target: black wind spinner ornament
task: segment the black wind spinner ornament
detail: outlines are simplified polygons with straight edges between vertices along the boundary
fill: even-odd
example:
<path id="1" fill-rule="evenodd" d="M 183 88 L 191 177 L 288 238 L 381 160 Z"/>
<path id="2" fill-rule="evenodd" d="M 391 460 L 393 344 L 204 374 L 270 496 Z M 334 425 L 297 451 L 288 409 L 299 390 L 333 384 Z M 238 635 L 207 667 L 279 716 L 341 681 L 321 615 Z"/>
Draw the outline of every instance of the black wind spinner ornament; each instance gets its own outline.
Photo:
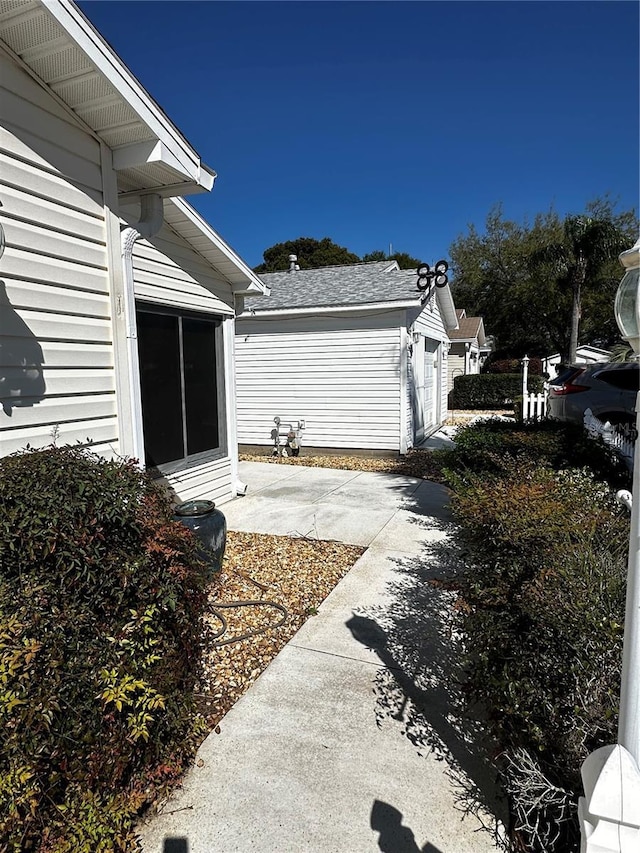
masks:
<path id="1" fill-rule="evenodd" d="M 446 260 L 438 260 L 432 270 L 428 264 L 421 264 L 417 269 L 418 280 L 417 281 L 417 290 L 423 292 L 429 290 L 429 296 L 434 286 L 441 288 L 448 284 L 448 279 L 447 272 L 449 267 Z"/>

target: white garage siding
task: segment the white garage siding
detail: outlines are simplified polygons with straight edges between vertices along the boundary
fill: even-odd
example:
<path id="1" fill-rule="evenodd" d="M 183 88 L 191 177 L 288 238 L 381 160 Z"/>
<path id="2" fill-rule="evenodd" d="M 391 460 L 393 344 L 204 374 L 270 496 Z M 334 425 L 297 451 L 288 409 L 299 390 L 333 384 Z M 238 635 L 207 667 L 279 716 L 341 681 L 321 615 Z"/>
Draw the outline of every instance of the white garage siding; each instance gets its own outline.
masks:
<path id="1" fill-rule="evenodd" d="M 408 447 L 413 446 L 423 438 L 415 413 L 417 409 L 416 395 L 419 393 L 418 384 L 424 371 L 424 366 L 417 363 L 418 358 L 424 361 L 426 352 L 434 356 L 433 389 L 435 393 L 430 403 L 431 411 L 424 414 L 425 435 L 443 423 L 447 412 L 447 405 L 448 336 L 443 323 L 441 314 L 433 297 L 425 306 L 421 313 L 410 311 L 407 315 L 407 328 L 426 339 L 413 345 L 413 353 L 409 360 L 409 378 L 406 391 L 406 409 L 408 413 L 406 438 Z"/>
<path id="2" fill-rule="evenodd" d="M 47 446 L 56 432 L 59 443 L 93 442 L 96 450 L 108 456 L 118 452 L 118 440 L 105 215 L 102 197 L 101 153 L 99 144 L 40 86 L 0 51 L 0 100 L 2 104 L 2 126 L 0 130 L 0 215 L 6 238 L 6 250 L 0 262 L 0 278 L 5 293 L 0 293 L 2 344 L 0 351 L 0 453 L 8 454 L 26 446 Z"/>
<path id="3" fill-rule="evenodd" d="M 400 371 L 401 326 L 386 328 L 378 317 L 363 317 L 358 320 L 326 317 L 318 319 L 237 320 L 236 373 L 238 440 L 241 444 L 269 445 L 275 415 L 287 420 L 302 417 L 306 423 L 303 438 L 303 447 L 352 448 L 375 450 L 398 450 L 400 443 Z"/>

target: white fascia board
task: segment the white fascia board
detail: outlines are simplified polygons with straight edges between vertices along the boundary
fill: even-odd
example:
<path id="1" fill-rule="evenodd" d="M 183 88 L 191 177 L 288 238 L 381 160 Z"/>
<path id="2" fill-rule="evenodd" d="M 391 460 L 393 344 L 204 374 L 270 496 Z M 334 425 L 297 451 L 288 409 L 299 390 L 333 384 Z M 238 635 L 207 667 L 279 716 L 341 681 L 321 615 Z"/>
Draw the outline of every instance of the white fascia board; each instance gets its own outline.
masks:
<path id="1" fill-rule="evenodd" d="M 113 167 L 116 171 L 143 166 L 143 165 L 159 163 L 175 172 L 179 176 L 185 177 L 181 162 L 172 153 L 164 141 L 156 139 L 117 148 L 113 152 Z M 216 176 L 215 172 L 201 165 L 196 183 L 204 191 L 211 191 Z"/>
<path id="2" fill-rule="evenodd" d="M 421 303 L 414 301 L 405 302 L 366 303 L 347 306 L 321 306 L 298 308 L 266 309 L 245 309 L 242 314 L 238 315 L 237 319 L 248 319 L 255 318 L 312 315 L 324 315 L 357 313 L 357 314 L 377 312 L 383 310 L 404 309 L 417 307 Z"/>
<path id="3" fill-rule="evenodd" d="M 163 144 L 179 166 L 181 174 L 196 183 L 202 179 L 202 166 L 199 156 L 164 114 L 133 75 L 71 0 L 40 0 L 48 12 L 85 54 L 96 68 L 122 96 L 125 101 Z"/>
<path id="4" fill-rule="evenodd" d="M 449 330 L 454 330 L 459 328 L 459 324 L 453 299 L 449 285 L 448 284 L 441 288 L 436 288 L 436 295 L 442 318 L 446 329 Z"/>
<path id="5" fill-rule="evenodd" d="M 170 198 L 170 203 L 175 206 L 182 215 L 201 232 L 201 234 L 209 240 L 216 251 L 220 253 L 226 261 L 231 262 L 235 267 L 240 275 L 241 281 L 231 282 L 232 291 L 235 295 L 250 294 L 255 296 L 268 295 L 270 290 L 237 254 L 233 250 L 211 227 L 190 204 L 181 198 Z"/>

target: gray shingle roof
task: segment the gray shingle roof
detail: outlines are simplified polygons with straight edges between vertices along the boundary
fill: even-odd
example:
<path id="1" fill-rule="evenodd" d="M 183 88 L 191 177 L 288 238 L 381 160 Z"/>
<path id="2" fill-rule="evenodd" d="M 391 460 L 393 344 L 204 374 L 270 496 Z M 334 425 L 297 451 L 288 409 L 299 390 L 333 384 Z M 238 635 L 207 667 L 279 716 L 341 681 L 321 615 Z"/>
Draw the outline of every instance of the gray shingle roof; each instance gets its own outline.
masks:
<path id="1" fill-rule="evenodd" d="M 247 298 L 244 309 L 257 312 L 290 308 L 343 307 L 394 302 L 404 303 L 414 301 L 418 304 L 422 295 L 416 288 L 417 277 L 415 271 L 391 269 L 393 262 L 384 261 L 350 265 L 325 267 L 316 269 L 260 274 L 260 279 L 272 289 L 269 297 Z"/>

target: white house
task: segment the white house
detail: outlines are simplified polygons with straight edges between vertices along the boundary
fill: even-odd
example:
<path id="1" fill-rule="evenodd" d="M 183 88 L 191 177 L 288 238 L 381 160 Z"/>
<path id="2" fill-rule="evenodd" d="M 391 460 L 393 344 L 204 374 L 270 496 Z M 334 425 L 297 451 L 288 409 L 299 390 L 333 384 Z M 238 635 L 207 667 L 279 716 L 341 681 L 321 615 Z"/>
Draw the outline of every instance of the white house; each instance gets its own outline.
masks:
<path id="1" fill-rule="evenodd" d="M 449 335 L 451 344 L 449 353 L 448 368 L 448 388 L 450 392 L 453 388 L 455 378 L 460 375 L 478 374 L 487 357 L 492 350 L 485 334 L 483 317 L 468 317 L 465 309 L 456 309 L 458 323 L 457 328 L 450 331 Z"/>
<path id="2" fill-rule="evenodd" d="M 576 363 L 583 364 L 589 364 L 609 361 L 612 355 L 611 351 L 601 348 L 589 345 L 582 345 L 577 347 L 576 354 Z M 543 371 L 548 374 L 551 379 L 555 378 L 561 365 L 562 359 L 558 352 L 543 359 Z"/>
<path id="3" fill-rule="evenodd" d="M 99 454 L 139 458 L 163 475 L 180 500 L 205 496 L 221 503 L 237 493 L 237 453 L 233 367 L 235 307 L 238 296 L 266 292 L 260 280 L 181 196 L 211 190 L 216 177 L 71 0 L 0 0 L 0 218 L 6 245 L 0 264 L 0 454 L 57 443 L 90 443 Z"/>
<path id="4" fill-rule="evenodd" d="M 403 454 L 440 425 L 446 416 L 448 329 L 457 327 L 455 309 L 448 285 L 428 297 L 417 289 L 416 273 L 400 270 L 395 260 L 307 270 L 294 269 L 260 276 L 272 291 L 268 299 L 248 298 L 236 324 L 236 369 L 239 442 L 243 445 L 270 445 L 274 417 L 281 417 L 284 423 L 304 419 L 303 447 L 396 451 Z"/>

